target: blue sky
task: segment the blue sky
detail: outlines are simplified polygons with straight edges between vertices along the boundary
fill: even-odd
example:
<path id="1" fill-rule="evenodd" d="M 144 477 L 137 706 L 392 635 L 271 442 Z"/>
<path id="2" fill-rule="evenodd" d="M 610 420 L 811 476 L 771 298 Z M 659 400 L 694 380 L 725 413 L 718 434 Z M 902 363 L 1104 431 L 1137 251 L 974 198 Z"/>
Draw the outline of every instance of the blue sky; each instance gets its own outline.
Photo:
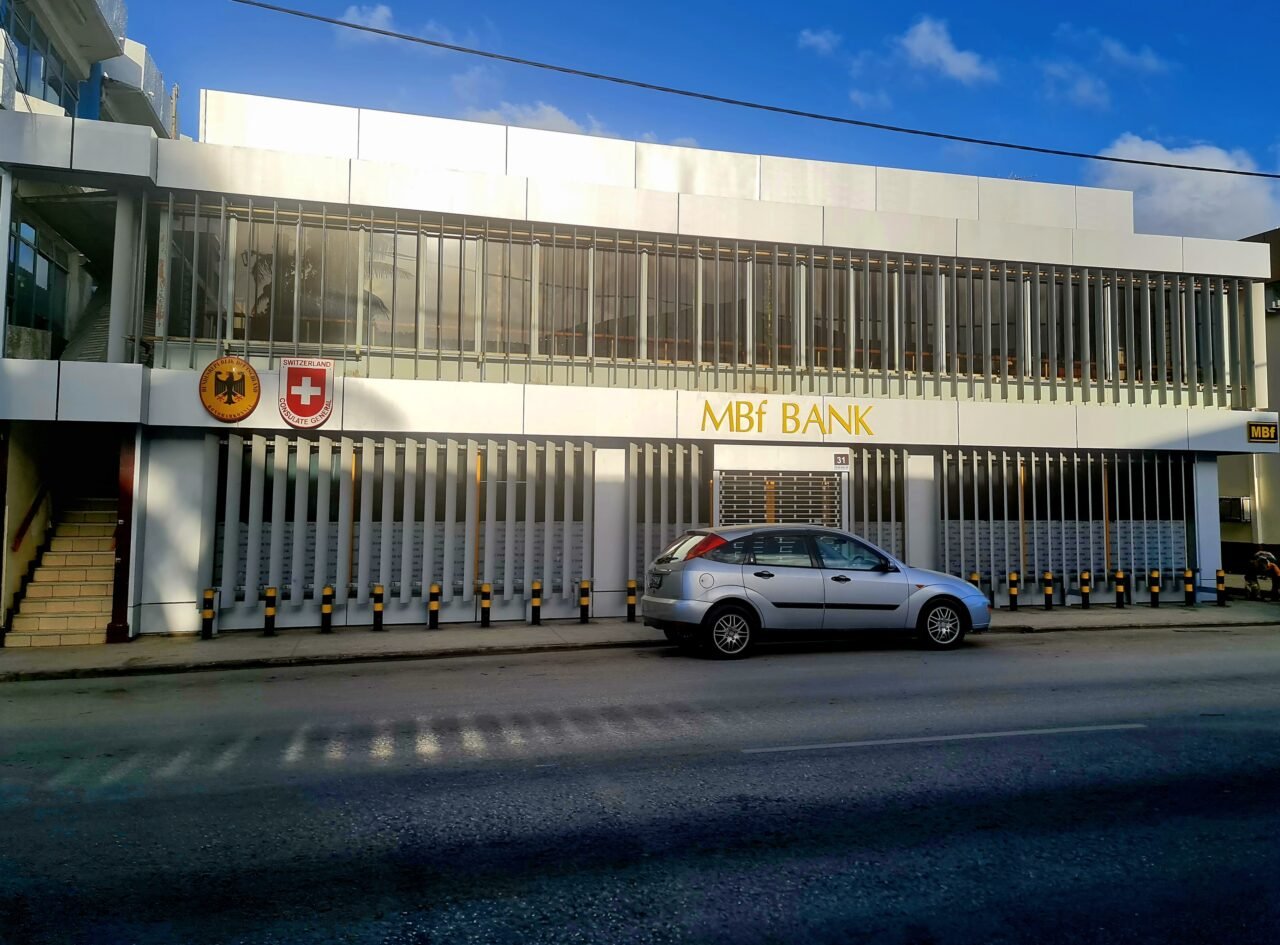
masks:
<path id="1" fill-rule="evenodd" d="M 508 53 L 737 97 L 904 125 L 1088 151 L 1218 166 L 1280 171 L 1280 116 L 1275 105 L 1275 61 L 1266 48 L 1280 33 L 1274 1 L 1231 3 L 1230 15 L 1208 16 L 1165 3 L 1007 4 L 971 1 L 962 8 L 925 5 L 706 3 L 459 2 L 276 0 L 284 5 Z M 199 88 L 213 88 L 410 112 L 476 118 L 725 149 L 1056 182 L 1097 184 L 1135 190 L 1139 230 L 1233 238 L 1280 225 L 1280 186 L 1260 180 L 1108 165 L 945 143 L 739 110 L 360 36 L 221 0 L 129 0 L 129 35 L 148 45 L 167 80 L 181 83 L 183 132 L 196 136 Z"/>

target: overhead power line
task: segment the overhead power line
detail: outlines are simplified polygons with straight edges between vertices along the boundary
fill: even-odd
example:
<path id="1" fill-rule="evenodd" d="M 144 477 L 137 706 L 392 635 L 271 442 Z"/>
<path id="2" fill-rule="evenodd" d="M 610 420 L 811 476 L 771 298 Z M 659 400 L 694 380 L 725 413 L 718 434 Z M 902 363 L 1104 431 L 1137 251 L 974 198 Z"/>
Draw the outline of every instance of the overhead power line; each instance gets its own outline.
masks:
<path id="1" fill-rule="evenodd" d="M 503 62 L 640 89 L 759 111 L 907 135 L 1038 154 L 1102 162 L 1280 180 L 1280 174 L 1245 169 L 1212 167 L 1114 156 L 961 135 L 876 122 L 723 96 L 710 93 L 668 86 L 473 48 L 415 35 L 351 22 L 256 0 L 230 0 L 235 3 L 352 30 Z"/>

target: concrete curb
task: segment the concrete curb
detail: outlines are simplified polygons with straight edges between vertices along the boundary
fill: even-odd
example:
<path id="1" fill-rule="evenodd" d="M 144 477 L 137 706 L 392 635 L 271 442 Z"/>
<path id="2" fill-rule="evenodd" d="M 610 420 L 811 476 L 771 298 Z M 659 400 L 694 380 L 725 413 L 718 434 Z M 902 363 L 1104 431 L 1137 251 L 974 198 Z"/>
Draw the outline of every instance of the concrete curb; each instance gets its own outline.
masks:
<path id="1" fill-rule="evenodd" d="M 444 659 L 475 656 L 493 656 L 625 648 L 641 648 L 670 645 L 664 638 L 650 640 L 606 641 L 583 643 L 554 643 L 518 646 L 462 647 L 432 651 L 411 651 L 238 659 L 207 663 L 184 663 L 105 667 L 94 667 L 6 672 L 0 672 L 0 683 L 178 674 L 272 668 Z"/>
<path id="2" fill-rule="evenodd" d="M 0 672 L 0 683 L 160 675 L 257 669 L 406 661 L 423 661 L 478 656 L 496 656 L 666 646 L 670 643 L 664 638 L 642 640 L 548 643 L 525 645 L 457 647 L 427 652 L 418 650 L 391 652 L 302 656 L 262 657 L 211 662 L 77 668 Z M 1110 624 L 1081 627 L 1036 627 L 1032 625 L 1007 625 L 987 631 L 990 635 L 1145 629 L 1169 629 L 1174 625 L 1143 623 Z M 1278 621 L 1210 622 L 1190 625 L 1184 629 L 1222 630 L 1237 627 L 1278 626 Z"/>

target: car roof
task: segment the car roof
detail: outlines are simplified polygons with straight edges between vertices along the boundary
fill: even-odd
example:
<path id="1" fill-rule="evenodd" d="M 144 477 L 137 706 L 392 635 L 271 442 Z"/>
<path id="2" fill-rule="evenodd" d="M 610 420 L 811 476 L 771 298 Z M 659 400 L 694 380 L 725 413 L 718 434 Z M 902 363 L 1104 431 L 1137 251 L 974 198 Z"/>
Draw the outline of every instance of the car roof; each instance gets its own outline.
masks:
<path id="1" fill-rule="evenodd" d="M 756 523 L 713 527 L 698 530 L 716 534 L 728 539 L 734 539 L 765 531 L 783 531 L 813 533 L 833 533 L 844 534 L 841 530 L 825 526 L 808 524 L 772 523 Z"/>

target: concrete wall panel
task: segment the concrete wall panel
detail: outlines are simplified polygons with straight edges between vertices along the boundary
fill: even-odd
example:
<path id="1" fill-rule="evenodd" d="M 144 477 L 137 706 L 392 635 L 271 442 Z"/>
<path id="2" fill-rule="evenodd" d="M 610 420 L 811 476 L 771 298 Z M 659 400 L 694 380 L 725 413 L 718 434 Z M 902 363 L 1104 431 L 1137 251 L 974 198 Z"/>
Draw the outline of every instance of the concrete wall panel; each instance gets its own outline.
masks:
<path id="1" fill-rule="evenodd" d="M 647 189 L 705 196 L 732 197 L 754 200 L 760 198 L 760 158 L 756 155 L 688 148 L 657 144 L 639 143 L 636 147 L 636 169 L 635 186 Z"/>
<path id="2" fill-rule="evenodd" d="M 508 219 L 525 219 L 526 178 L 464 172 L 358 160 L 351 162 L 351 203 L 360 205 L 432 212 L 491 216 Z"/>
<path id="3" fill-rule="evenodd" d="M 359 137 L 357 157 L 363 160 L 499 175 L 506 173 L 506 127 L 489 123 L 361 109 L 359 113 Z"/>
<path id="4" fill-rule="evenodd" d="M 828 206 L 824 208 L 824 244 L 831 246 L 948 256 L 955 256 L 957 249 L 957 221 L 953 218 L 946 218 L 850 209 Z"/>
<path id="5" fill-rule="evenodd" d="M 358 153 L 359 112 L 353 108 L 213 90 L 201 90 L 200 141 L 210 144 L 273 150 L 327 157 L 354 158 Z"/>
<path id="6" fill-rule="evenodd" d="M 349 431 L 426 434 L 471 434 L 517 435 L 522 433 L 525 388 L 520 385 L 348 378 L 344 381 L 342 428 Z M 266 380 L 264 376 L 264 401 L 266 393 Z"/>
<path id="7" fill-rule="evenodd" d="M 632 142 L 583 134 L 576 134 L 512 127 L 508 129 L 506 173 L 515 175 L 631 188 L 636 186 L 636 144 Z"/>
<path id="8" fill-rule="evenodd" d="M 979 216 L 978 177 L 877 167 L 877 196 L 876 209 L 882 211 L 938 217 L 950 217 L 975 219 Z"/>
<path id="9" fill-rule="evenodd" d="M 1097 231 L 1075 230 L 1072 234 L 1073 263 L 1078 266 L 1131 270 L 1141 270 L 1175 272 L 1183 271 L 1182 239 L 1176 237 Z"/>
<path id="10" fill-rule="evenodd" d="M 962 402 L 958 404 L 958 444 L 964 446 L 1015 447 L 1032 445 L 1036 448 L 1049 448 L 1074 449 L 1077 444 L 1076 409 L 1069 406 L 978 403 Z"/>
<path id="11" fill-rule="evenodd" d="M 1133 215 L 1133 193 L 1128 191 L 1086 187 L 1075 187 L 1075 228 L 1089 230 L 1103 230 L 1121 233 L 1132 233 L 1134 228 Z"/>
<path id="12" fill-rule="evenodd" d="M 1150 407 L 1126 406 L 1104 406 L 1090 407 L 1080 406 L 1075 408 L 1077 436 L 1080 449 L 1136 450 L 1146 449 L 1183 450 L 1187 449 L 1187 411 Z M 1037 441 L 1029 441 L 1028 445 L 1040 446 Z"/>
<path id="13" fill-rule="evenodd" d="M 876 168 L 871 166 L 853 165 L 767 156 L 760 158 L 760 200 L 821 206 L 826 205 L 869 210 L 874 210 L 876 197 Z"/>
<path id="14" fill-rule="evenodd" d="M 158 145 L 157 185 L 178 189 L 334 203 L 348 203 L 350 162 L 344 159 L 233 147 L 216 146 L 178 140 L 159 140 Z"/>
<path id="15" fill-rule="evenodd" d="M 66 421 L 112 422 L 131 424 L 147 422 L 146 397 L 147 370 L 142 365 L 68 361 L 60 363 L 59 377 L 58 420 Z M 194 399 L 196 375 L 186 372 L 191 380 L 191 391 Z"/>
<path id="16" fill-rule="evenodd" d="M 961 256 L 1020 262 L 1033 262 L 1069 265 L 1072 261 L 1072 231 L 1068 229 L 983 220 L 962 220 L 957 221 L 957 253 Z"/>
<path id="17" fill-rule="evenodd" d="M 557 181 L 529 180 L 527 219 L 543 222 L 612 228 L 623 230 L 675 233 L 678 226 L 678 196 L 672 193 Z"/>
<path id="18" fill-rule="evenodd" d="M 75 124 L 72 157 L 72 169 L 149 178 L 154 180 L 156 172 L 156 150 L 157 136 L 151 128 L 112 122 L 76 120 Z"/>
<path id="19" fill-rule="evenodd" d="M 983 221 L 1070 229 L 1076 226 L 1076 188 L 1072 186 L 995 178 L 978 178 L 978 218 Z"/>
<path id="20" fill-rule="evenodd" d="M 732 239 L 755 240 L 786 243 L 819 244 L 823 241 L 823 208 L 819 207 L 720 197 L 713 197 L 679 194 L 679 233 Z"/>
<path id="21" fill-rule="evenodd" d="M 530 436 L 581 437 L 675 438 L 676 434 L 677 391 L 609 389 L 593 389 L 589 393 L 580 388 L 557 386 L 527 386 L 525 390 L 523 434 Z"/>
<path id="22" fill-rule="evenodd" d="M 1269 244 L 1183 237 L 1183 266 L 1187 272 L 1268 280 L 1273 278 Z"/>
<path id="23" fill-rule="evenodd" d="M 11 420 L 54 420 L 57 415 L 59 362 L 27 360 L 5 358 L 0 360 L 0 419 Z"/>
<path id="24" fill-rule="evenodd" d="M 33 114 L 0 109 L 0 162 L 18 165 L 30 165 L 66 169 L 71 167 L 73 129 L 73 121 L 69 118 Z"/>

